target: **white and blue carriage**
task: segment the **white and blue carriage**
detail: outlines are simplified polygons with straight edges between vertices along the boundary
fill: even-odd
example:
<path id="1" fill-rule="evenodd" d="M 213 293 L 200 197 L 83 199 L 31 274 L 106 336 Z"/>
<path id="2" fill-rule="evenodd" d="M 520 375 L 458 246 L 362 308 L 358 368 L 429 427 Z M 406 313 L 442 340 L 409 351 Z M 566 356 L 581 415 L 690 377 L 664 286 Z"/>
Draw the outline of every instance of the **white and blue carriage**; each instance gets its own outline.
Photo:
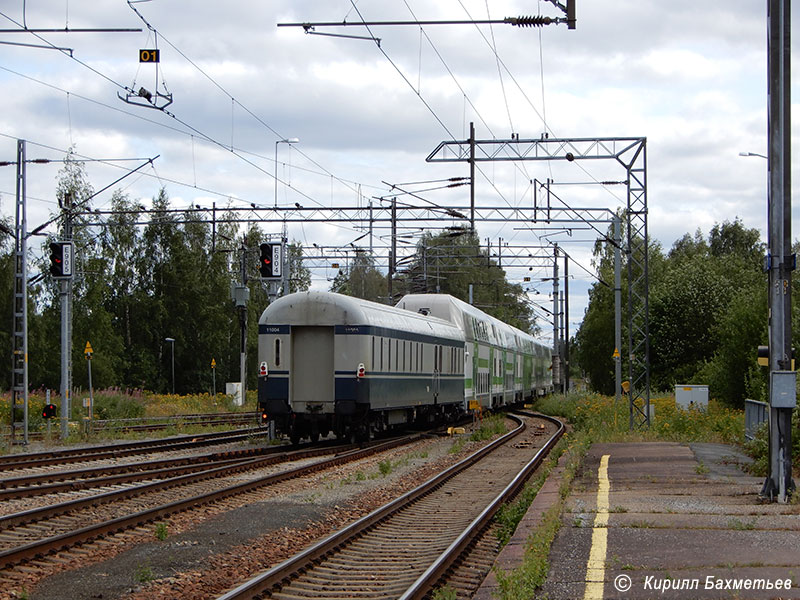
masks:
<path id="1" fill-rule="evenodd" d="M 332 431 L 343 439 L 366 439 L 372 434 L 406 423 L 430 423 L 462 415 L 471 405 L 494 407 L 522 400 L 549 390 L 549 349 L 535 343 L 531 337 L 448 295 L 410 295 L 393 307 L 333 293 L 309 291 L 289 295 L 272 302 L 259 319 L 259 370 L 258 399 L 260 411 L 295 442 L 306 436 L 314 441 Z"/>

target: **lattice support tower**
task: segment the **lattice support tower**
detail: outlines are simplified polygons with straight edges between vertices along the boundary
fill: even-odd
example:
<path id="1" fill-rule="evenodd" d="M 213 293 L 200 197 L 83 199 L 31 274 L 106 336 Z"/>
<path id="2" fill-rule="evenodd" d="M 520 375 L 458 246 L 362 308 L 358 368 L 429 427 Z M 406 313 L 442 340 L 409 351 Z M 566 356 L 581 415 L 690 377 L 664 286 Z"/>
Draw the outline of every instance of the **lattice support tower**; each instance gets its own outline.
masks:
<path id="1" fill-rule="evenodd" d="M 627 193 L 625 250 L 627 262 L 628 292 L 628 358 L 630 427 L 649 427 L 650 419 L 649 320 L 648 247 L 646 137 L 573 138 L 509 139 L 476 140 L 472 135 L 469 140 L 441 142 L 427 158 L 427 162 L 449 162 L 584 161 L 600 160 L 615 161 L 625 169 Z M 474 207 L 470 219 L 474 226 L 475 213 Z"/>
<path id="2" fill-rule="evenodd" d="M 12 443 L 16 442 L 16 433 L 19 428 L 23 428 L 23 442 L 28 444 L 28 355 L 27 332 L 27 274 L 26 255 L 27 245 L 26 241 L 27 229 L 25 177 L 26 173 L 25 144 L 24 140 L 18 140 L 17 159 L 14 269 L 13 312 L 12 371 L 11 434 Z M 22 421 L 18 421 L 17 411 L 23 410 Z"/>

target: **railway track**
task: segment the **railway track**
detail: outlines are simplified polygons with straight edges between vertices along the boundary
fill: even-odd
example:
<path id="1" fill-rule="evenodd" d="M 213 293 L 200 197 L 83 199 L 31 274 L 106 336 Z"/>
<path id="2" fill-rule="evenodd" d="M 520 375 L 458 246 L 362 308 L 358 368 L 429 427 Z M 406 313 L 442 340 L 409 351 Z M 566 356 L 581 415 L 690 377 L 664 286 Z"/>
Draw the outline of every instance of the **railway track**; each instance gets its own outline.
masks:
<path id="1" fill-rule="evenodd" d="M 21 469 L 32 469 L 54 465 L 58 466 L 69 463 L 89 462 L 110 459 L 116 460 L 124 457 L 152 453 L 186 449 L 192 449 L 221 444 L 244 441 L 254 438 L 265 438 L 269 435 L 265 428 L 252 428 L 185 436 L 178 436 L 161 439 L 82 447 L 33 453 L 13 454 L 0 456 L 0 472 Z"/>
<path id="2" fill-rule="evenodd" d="M 245 426 L 257 423 L 261 413 L 251 411 L 247 412 L 211 413 L 182 414 L 165 417 L 153 417 L 110 419 L 94 419 L 90 421 L 91 431 L 95 434 L 129 432 L 146 432 L 159 431 L 171 428 L 194 427 Z M 29 431 L 28 436 L 29 440 L 41 440 L 52 436 L 54 430 L 57 436 L 60 425 L 55 420 L 44 430 Z M 4 427 L 0 433 L 0 439 L 12 441 L 14 445 L 22 444 L 22 433 L 18 430 L 13 437 L 9 427 Z"/>
<path id="3" fill-rule="evenodd" d="M 402 599 L 421 598 L 451 577 L 455 583 L 460 576 L 459 561 L 469 552 L 489 552 L 488 536 L 482 536 L 500 506 L 514 495 L 544 458 L 564 431 L 563 425 L 554 419 L 539 417 L 552 422 L 550 438 L 543 444 L 536 441 L 536 430 L 525 425 L 534 415 L 522 414 L 517 428 L 420 486 L 300 553 L 223 595 L 219 600 L 239 600 L 261 598 L 296 600 L 304 598 L 339 598 Z M 531 458 L 533 446 L 542 446 Z"/>
<path id="4" fill-rule="evenodd" d="M 5 569 L 118 532 L 134 528 L 178 512 L 203 506 L 227 498 L 290 479 L 302 476 L 393 448 L 420 438 L 419 434 L 374 444 L 362 449 L 345 448 L 343 452 L 329 458 L 304 464 L 294 468 L 251 478 L 246 481 L 232 484 L 224 478 L 246 471 L 253 471 L 291 460 L 309 459 L 324 453 L 336 452 L 333 448 L 307 449 L 261 457 L 245 458 L 233 464 L 215 466 L 194 472 L 121 489 L 18 512 L 0 517 L 0 569 Z"/>

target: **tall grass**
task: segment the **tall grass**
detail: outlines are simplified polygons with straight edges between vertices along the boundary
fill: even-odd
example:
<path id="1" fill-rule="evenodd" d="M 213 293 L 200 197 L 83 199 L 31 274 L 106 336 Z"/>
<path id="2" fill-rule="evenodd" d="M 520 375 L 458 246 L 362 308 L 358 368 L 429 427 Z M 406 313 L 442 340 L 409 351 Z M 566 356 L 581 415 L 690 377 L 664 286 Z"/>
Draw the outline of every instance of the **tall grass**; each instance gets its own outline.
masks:
<path id="1" fill-rule="evenodd" d="M 623 396 L 619 403 L 612 397 L 588 393 L 563 396 L 553 395 L 539 401 L 534 407 L 543 413 L 567 418 L 576 429 L 586 432 L 593 442 L 636 441 L 658 440 L 665 441 L 688 442 L 700 441 L 741 444 L 744 437 L 744 411 L 732 409 L 713 399 L 709 401 L 707 410 L 685 410 L 675 404 L 674 396 L 659 396 L 649 399 L 654 412 L 649 430 L 636 426 L 639 417 L 635 418 L 633 431 L 630 430 L 630 412 L 627 398 Z"/>
<path id="2" fill-rule="evenodd" d="M 172 417 L 187 414 L 211 414 L 229 412 L 251 411 L 255 409 L 256 401 L 256 391 L 248 392 L 245 405 L 241 407 L 234 405 L 232 396 L 221 394 L 214 396 L 208 393 L 184 395 L 156 394 L 139 390 L 125 390 L 118 388 L 94 390 L 93 418 L 97 420 L 120 421 L 127 419 L 143 418 L 168 420 Z M 47 422 L 42 416 L 42 411 L 46 401 L 46 393 L 43 389 L 29 392 L 28 405 L 28 423 L 30 432 L 47 431 Z M 73 393 L 70 414 L 71 424 L 77 426 L 88 414 L 88 409 L 83 406 L 83 399 L 90 397 L 87 391 L 78 391 Z M 10 431 L 11 411 L 11 392 L 0 395 L 0 433 Z M 61 397 L 57 394 L 51 394 L 50 401 L 58 407 L 57 417 L 50 424 L 54 436 L 58 437 L 61 405 Z M 18 420 L 22 412 L 22 407 L 18 407 Z M 116 435 L 105 431 L 104 436 Z"/>

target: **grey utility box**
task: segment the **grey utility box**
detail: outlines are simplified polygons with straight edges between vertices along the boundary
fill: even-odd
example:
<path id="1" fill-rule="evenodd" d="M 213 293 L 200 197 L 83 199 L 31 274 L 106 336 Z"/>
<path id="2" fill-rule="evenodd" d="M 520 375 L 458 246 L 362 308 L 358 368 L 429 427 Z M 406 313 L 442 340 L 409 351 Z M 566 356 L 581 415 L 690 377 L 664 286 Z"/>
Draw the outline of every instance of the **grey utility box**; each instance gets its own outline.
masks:
<path id="1" fill-rule="evenodd" d="M 795 408 L 796 404 L 796 371 L 773 371 L 771 374 L 771 380 L 770 403 L 773 408 Z"/>
<path id="2" fill-rule="evenodd" d="M 675 397 L 677 405 L 686 410 L 693 408 L 706 410 L 708 406 L 708 385 L 675 385 Z"/>

